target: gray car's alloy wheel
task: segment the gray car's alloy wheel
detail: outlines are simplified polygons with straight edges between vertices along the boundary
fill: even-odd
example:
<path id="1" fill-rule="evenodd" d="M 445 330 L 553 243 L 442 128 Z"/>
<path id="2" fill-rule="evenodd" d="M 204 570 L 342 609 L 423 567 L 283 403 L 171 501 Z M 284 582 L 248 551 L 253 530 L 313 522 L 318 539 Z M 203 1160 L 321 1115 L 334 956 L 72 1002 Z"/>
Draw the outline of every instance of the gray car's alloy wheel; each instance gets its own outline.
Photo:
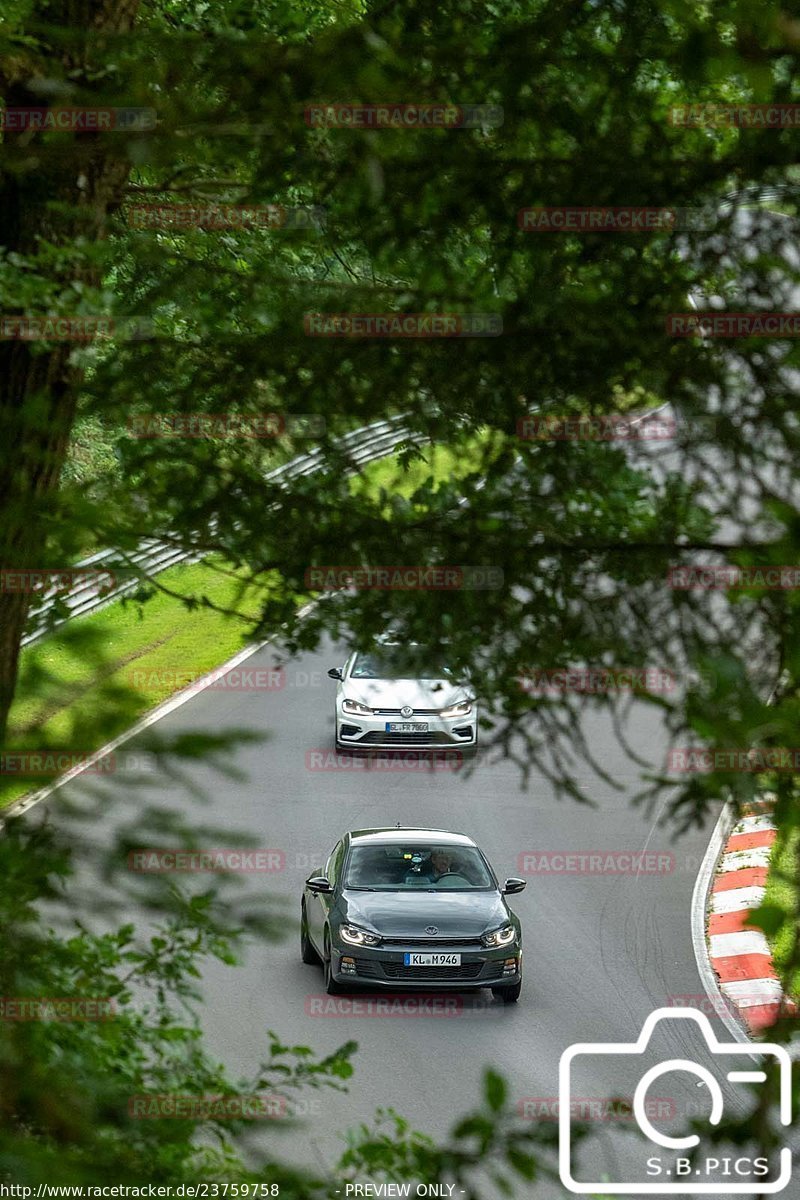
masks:
<path id="1" fill-rule="evenodd" d="M 323 966 L 325 989 L 326 993 L 330 995 L 337 995 L 342 994 L 345 990 L 334 978 L 332 974 L 332 953 L 329 936 L 326 930 L 324 945 L 324 951 Z"/>
<path id="2" fill-rule="evenodd" d="M 320 957 L 310 940 L 308 930 L 308 923 L 305 902 L 303 901 L 301 905 L 301 917 L 300 934 L 301 958 L 303 963 L 311 965 L 317 965 L 321 962 Z"/>

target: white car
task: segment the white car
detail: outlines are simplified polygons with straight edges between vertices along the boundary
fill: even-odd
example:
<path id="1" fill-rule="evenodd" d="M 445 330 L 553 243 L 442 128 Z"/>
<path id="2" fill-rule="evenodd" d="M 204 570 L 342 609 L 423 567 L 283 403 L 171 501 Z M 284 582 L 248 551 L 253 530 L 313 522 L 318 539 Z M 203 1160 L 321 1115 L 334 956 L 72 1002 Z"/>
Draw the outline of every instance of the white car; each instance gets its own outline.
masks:
<path id="1" fill-rule="evenodd" d="M 384 642 L 369 652 L 355 651 L 341 668 L 331 668 L 327 675 L 339 681 L 335 706 L 335 739 L 337 751 L 354 748 L 377 750 L 446 748 L 459 747 L 474 748 L 477 744 L 477 703 L 471 686 L 455 679 L 445 665 L 433 664 L 428 668 L 415 668 L 412 674 L 400 644 Z"/>

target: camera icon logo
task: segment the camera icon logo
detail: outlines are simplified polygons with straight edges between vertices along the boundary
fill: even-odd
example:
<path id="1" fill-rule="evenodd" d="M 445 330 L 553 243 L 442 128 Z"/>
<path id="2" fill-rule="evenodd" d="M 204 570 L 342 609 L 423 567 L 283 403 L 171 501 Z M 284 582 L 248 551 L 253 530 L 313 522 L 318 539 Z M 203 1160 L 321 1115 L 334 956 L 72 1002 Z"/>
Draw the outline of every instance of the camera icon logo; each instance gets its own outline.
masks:
<path id="1" fill-rule="evenodd" d="M 713 1156 L 696 1153 L 701 1140 L 697 1134 L 674 1136 L 655 1128 L 647 1114 L 647 1092 L 657 1080 L 671 1071 L 692 1075 L 711 1093 L 709 1123 L 716 1127 L 723 1117 L 724 1101 L 721 1079 L 731 1084 L 766 1083 L 767 1076 L 760 1060 L 772 1060 L 778 1066 L 778 1118 L 782 1126 L 791 1125 L 791 1060 L 785 1047 L 774 1043 L 743 1044 L 719 1042 L 706 1015 L 692 1008 L 660 1008 L 647 1018 L 636 1043 L 583 1043 L 572 1045 L 562 1054 L 559 1067 L 559 1171 L 562 1184 L 573 1194 L 632 1195 L 762 1195 L 779 1193 L 788 1185 L 792 1172 L 792 1150 L 785 1146 L 774 1159 L 743 1154 L 723 1158 L 715 1147 Z M 649 1157 L 641 1164 L 641 1178 L 633 1180 L 582 1180 L 575 1177 L 575 1153 L 571 1101 L 574 1077 L 588 1059 L 619 1059 L 630 1069 L 632 1059 L 645 1057 L 657 1026 L 663 1021 L 663 1031 L 675 1035 L 677 1021 L 696 1023 L 710 1056 L 723 1059 L 723 1070 L 716 1076 L 709 1067 L 685 1058 L 663 1059 L 642 1072 L 633 1096 L 633 1116 L 643 1134 L 661 1153 L 648 1148 Z"/>

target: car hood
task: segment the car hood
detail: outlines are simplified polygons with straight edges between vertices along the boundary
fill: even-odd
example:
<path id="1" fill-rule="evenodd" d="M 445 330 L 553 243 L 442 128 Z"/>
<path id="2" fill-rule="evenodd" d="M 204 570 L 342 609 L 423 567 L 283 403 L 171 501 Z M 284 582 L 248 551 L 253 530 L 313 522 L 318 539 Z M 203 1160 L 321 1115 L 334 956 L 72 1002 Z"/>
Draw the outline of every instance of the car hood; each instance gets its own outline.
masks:
<path id="1" fill-rule="evenodd" d="M 403 679 L 387 680 L 348 678 L 342 685 L 343 696 L 374 708 L 401 708 L 407 705 L 415 709 L 442 709 L 471 699 L 471 693 L 466 686 L 445 678 L 426 680 Z"/>
<path id="2" fill-rule="evenodd" d="M 426 925 L 436 926 L 443 938 L 477 936 L 508 921 L 511 917 L 502 897 L 498 891 L 457 892 L 453 891 L 386 891 L 364 892 L 348 889 L 342 893 L 340 904 L 344 921 L 363 926 L 385 936 L 426 937 Z"/>

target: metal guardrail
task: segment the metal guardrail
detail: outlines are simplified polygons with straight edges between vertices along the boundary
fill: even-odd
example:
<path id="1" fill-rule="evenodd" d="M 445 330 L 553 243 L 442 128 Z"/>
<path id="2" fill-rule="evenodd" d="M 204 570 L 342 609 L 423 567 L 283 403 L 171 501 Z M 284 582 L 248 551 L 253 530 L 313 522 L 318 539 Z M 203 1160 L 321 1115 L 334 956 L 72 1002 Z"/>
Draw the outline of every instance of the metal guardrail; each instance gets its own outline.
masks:
<path id="1" fill-rule="evenodd" d="M 63 593 L 57 586 L 42 592 L 38 603 L 31 608 L 28 619 L 28 631 L 22 639 L 22 646 L 29 645 L 74 617 L 89 614 L 133 591 L 146 579 L 174 565 L 199 561 L 205 553 L 178 548 L 155 539 L 144 539 L 132 554 L 125 556 L 114 550 L 100 551 L 76 563 L 72 570 L 97 573 L 95 578 L 89 577 Z M 401 415 L 360 428 L 336 440 L 337 447 L 347 453 L 355 467 L 389 454 L 400 441 L 409 436 Z M 268 472 L 266 480 L 276 482 L 304 477 L 320 469 L 324 460 L 323 451 L 318 448 Z M 122 571 L 129 577 L 101 591 L 98 586 L 98 577 L 105 571 L 111 576 Z M 54 620 L 52 615 L 56 602 L 63 604 L 69 612 Z"/>
<path id="2" fill-rule="evenodd" d="M 744 203 L 787 200 L 796 202 L 800 193 L 800 184 L 788 184 L 764 185 L 753 184 L 746 186 L 738 191 L 725 194 L 722 198 L 723 204 L 729 206 Z"/>

